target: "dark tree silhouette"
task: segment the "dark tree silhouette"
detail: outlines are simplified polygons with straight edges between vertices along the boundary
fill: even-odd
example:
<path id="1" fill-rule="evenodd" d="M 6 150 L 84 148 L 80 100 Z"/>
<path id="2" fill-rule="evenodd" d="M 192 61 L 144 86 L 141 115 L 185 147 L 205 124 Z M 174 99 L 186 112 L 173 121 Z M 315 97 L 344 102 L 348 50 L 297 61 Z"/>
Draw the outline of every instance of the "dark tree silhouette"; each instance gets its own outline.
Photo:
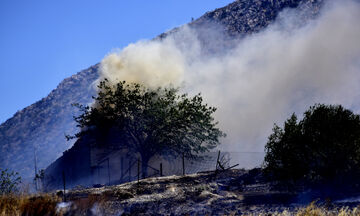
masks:
<path id="1" fill-rule="evenodd" d="M 94 106 L 88 106 L 76 105 L 82 110 L 82 114 L 75 119 L 82 131 L 74 136 L 79 137 L 86 133 L 95 129 L 101 134 L 100 139 L 106 139 L 110 131 L 118 133 L 121 138 L 121 142 L 117 144 L 141 156 L 142 168 L 143 175 L 147 176 L 147 166 L 150 159 L 155 155 L 179 156 L 183 154 L 187 157 L 192 158 L 196 157 L 198 153 L 204 152 L 216 147 L 219 143 L 219 138 L 225 136 L 223 132 L 217 128 L 217 124 L 212 115 L 217 109 L 204 104 L 200 94 L 193 97 L 189 97 L 185 94 L 179 95 L 177 89 L 169 88 L 148 89 L 141 85 L 137 84 L 128 84 L 125 82 L 120 82 L 115 85 L 111 85 L 105 80 L 99 83 L 99 93 L 95 100 Z"/>
<path id="2" fill-rule="evenodd" d="M 272 174 L 276 178 L 287 180 L 304 180 L 315 183 L 327 181 L 341 181 L 348 180 L 360 174 L 360 117 L 349 110 L 344 108 L 340 105 L 330 105 L 316 104 L 304 113 L 304 117 L 299 123 L 294 113 L 285 123 L 283 128 L 275 125 L 266 145 L 265 149 L 266 153 L 264 164 L 267 172 Z"/>

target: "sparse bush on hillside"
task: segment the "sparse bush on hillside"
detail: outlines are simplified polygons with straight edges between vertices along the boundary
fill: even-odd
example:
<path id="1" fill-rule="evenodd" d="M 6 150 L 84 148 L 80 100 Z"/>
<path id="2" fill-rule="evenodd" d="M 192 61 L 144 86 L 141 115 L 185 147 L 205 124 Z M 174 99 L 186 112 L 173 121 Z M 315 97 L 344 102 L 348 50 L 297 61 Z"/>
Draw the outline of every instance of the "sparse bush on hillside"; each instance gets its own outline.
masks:
<path id="1" fill-rule="evenodd" d="M 294 113 L 285 123 L 283 128 L 275 125 L 266 145 L 265 149 L 266 153 L 264 165 L 266 171 L 278 179 L 287 180 L 305 180 L 309 182 L 316 183 L 327 181 L 340 181 L 348 180 L 360 174 L 360 117 L 349 110 L 344 108 L 340 105 L 329 105 L 317 104 L 305 112 L 303 120 L 299 121 Z"/>
<path id="2" fill-rule="evenodd" d="M 7 169 L 2 170 L 0 167 L 0 195 L 3 195 L 13 193 L 17 191 L 18 189 L 18 184 L 21 183 L 21 177 L 19 177 L 17 172 L 11 172 Z"/>

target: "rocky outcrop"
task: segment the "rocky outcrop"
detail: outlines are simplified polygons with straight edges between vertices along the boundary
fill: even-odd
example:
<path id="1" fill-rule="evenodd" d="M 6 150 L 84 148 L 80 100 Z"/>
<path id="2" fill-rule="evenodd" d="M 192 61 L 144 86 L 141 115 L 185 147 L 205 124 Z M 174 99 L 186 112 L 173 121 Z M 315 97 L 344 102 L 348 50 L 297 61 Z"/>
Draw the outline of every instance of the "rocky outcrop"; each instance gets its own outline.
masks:
<path id="1" fill-rule="evenodd" d="M 317 16 L 325 0 L 238 0 L 224 7 L 213 10 L 215 11 L 208 12 L 199 18 L 189 23 L 189 26 L 196 31 L 198 38 L 202 45 L 203 50 L 205 54 L 218 53 L 226 50 L 232 47 L 237 40 L 249 35 L 259 32 L 275 21 L 279 14 L 285 10 L 295 8 L 299 19 L 297 22 L 299 25 L 303 25 L 307 23 L 307 21 Z M 168 35 L 177 32 L 181 28 L 176 28 L 160 35 L 158 38 L 164 38 Z"/>
<path id="2" fill-rule="evenodd" d="M 221 24 L 224 28 L 226 33 L 231 36 L 236 37 L 245 35 L 252 33 L 261 31 L 275 20 L 280 12 L 287 8 L 298 8 L 302 18 L 302 22 L 311 18 L 317 15 L 324 0 L 239 0 L 226 6 L 207 13 L 190 24 L 196 28 L 200 28 L 210 22 Z"/>

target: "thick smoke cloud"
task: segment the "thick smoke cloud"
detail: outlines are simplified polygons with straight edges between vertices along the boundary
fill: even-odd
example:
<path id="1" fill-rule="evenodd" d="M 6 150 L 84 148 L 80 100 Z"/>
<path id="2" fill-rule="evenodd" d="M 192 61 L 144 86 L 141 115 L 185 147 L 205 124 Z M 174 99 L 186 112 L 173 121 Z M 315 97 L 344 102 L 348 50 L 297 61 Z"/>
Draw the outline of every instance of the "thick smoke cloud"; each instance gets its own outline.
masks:
<path id="1" fill-rule="evenodd" d="M 118 52 L 112 53 L 105 57 L 101 63 L 101 76 L 107 78 L 113 83 L 125 80 L 128 82 L 134 82 L 141 83 L 152 88 L 160 86 L 175 85 L 179 85 L 182 80 L 185 73 L 185 64 L 182 53 L 176 48 L 174 40 L 167 40 L 162 42 L 158 41 L 154 41 L 150 42 L 142 41 L 135 44 L 130 44 L 129 46 Z"/>
<path id="2" fill-rule="evenodd" d="M 221 127 L 228 135 L 223 141 L 222 149 L 234 151 L 263 151 L 265 143 L 274 123 L 282 123 L 293 111 L 301 115 L 307 108 L 315 103 L 323 103 L 342 104 L 356 112 L 360 112 L 360 24 L 360 5 L 354 1 L 338 1 L 324 7 L 319 17 L 300 27 L 297 23 L 298 19 L 294 9 L 284 11 L 275 23 L 262 32 L 247 37 L 238 41 L 236 46 L 232 49 L 219 55 L 203 55 L 201 44 L 198 40 L 196 31 L 185 26 L 177 33 L 161 41 L 143 41 L 130 45 L 124 49 L 106 56 L 101 63 L 102 67 L 99 80 L 106 78 L 113 82 L 123 80 L 142 83 L 150 87 L 169 85 L 182 86 L 182 91 L 192 94 L 201 92 L 208 104 L 218 107 L 216 118 L 219 122 Z M 212 34 L 210 29 L 208 34 Z"/>

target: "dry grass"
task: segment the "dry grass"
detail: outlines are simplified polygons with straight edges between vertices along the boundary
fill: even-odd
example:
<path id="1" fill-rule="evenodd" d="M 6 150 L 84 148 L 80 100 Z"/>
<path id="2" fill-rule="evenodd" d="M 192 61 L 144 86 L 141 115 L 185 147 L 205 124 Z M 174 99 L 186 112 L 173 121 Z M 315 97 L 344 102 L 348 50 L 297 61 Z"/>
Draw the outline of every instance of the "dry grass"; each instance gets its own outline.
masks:
<path id="1" fill-rule="evenodd" d="M 105 210 L 109 200 L 111 200 L 111 195 L 104 193 L 102 194 L 90 194 L 88 197 L 80 198 L 71 201 L 69 208 L 59 211 L 56 206 L 63 200 L 59 197 L 46 194 L 33 196 L 25 195 L 14 195 L 0 196 L 0 216 L 52 216 L 75 215 L 91 215 L 95 214 L 106 215 Z M 271 216 L 269 215 L 278 216 L 360 216 L 360 207 L 350 208 L 346 207 L 340 208 L 332 208 L 330 209 L 316 205 L 314 202 L 303 208 L 299 208 L 291 211 L 287 210 L 280 212 L 263 212 L 254 214 L 246 214 L 244 215 Z"/>
<path id="2" fill-rule="evenodd" d="M 106 202 L 110 199 L 102 194 L 101 195 L 91 194 L 90 194 L 88 197 L 84 198 L 77 199 L 72 201 L 72 206 L 71 204 L 70 212 L 74 213 L 76 215 L 89 215 L 90 213 L 98 215 L 102 215 L 106 208 Z"/>
<path id="3" fill-rule="evenodd" d="M 296 216 L 360 216 L 360 211 L 359 207 L 356 207 L 351 209 L 347 207 L 345 207 L 338 209 L 333 209 L 329 210 L 325 208 L 316 206 L 314 203 L 309 204 L 306 208 L 299 209 L 296 214 Z"/>
<path id="4" fill-rule="evenodd" d="M 90 215 L 99 213 L 103 212 L 106 207 L 106 202 L 110 198 L 104 194 L 99 195 L 91 194 L 87 197 L 83 198 L 78 198 L 74 200 L 71 200 L 71 205 L 69 205 L 69 208 L 64 209 L 58 208 L 58 204 L 62 202 L 62 198 L 55 195 L 44 194 L 30 195 L 26 195 L 8 195 L 0 196 L 0 216 L 52 216 L 75 215 Z"/>
<path id="5" fill-rule="evenodd" d="M 340 208 L 333 208 L 329 209 L 324 207 L 320 207 L 315 204 L 315 201 L 307 206 L 302 208 L 300 208 L 293 210 L 285 210 L 281 212 L 274 212 L 270 213 L 268 212 L 264 212 L 253 214 L 244 214 L 247 216 L 360 216 L 360 206 L 358 207 L 350 208 L 346 207 Z"/>
<path id="6" fill-rule="evenodd" d="M 21 202 L 19 198 L 15 196 L 11 195 L 6 195 L 8 196 L 0 196 L 0 214 L 1 216 L 12 215 L 19 215 L 20 211 L 18 207 L 19 207 Z"/>
<path id="7" fill-rule="evenodd" d="M 10 215 L 15 216 L 31 216 L 35 215 L 42 216 L 62 215 L 61 212 L 57 213 L 56 208 L 57 203 L 61 201 L 57 196 L 41 195 L 36 196 L 16 195 L 7 195 L 5 196 L 0 196 L 0 216 L 6 216 Z"/>

